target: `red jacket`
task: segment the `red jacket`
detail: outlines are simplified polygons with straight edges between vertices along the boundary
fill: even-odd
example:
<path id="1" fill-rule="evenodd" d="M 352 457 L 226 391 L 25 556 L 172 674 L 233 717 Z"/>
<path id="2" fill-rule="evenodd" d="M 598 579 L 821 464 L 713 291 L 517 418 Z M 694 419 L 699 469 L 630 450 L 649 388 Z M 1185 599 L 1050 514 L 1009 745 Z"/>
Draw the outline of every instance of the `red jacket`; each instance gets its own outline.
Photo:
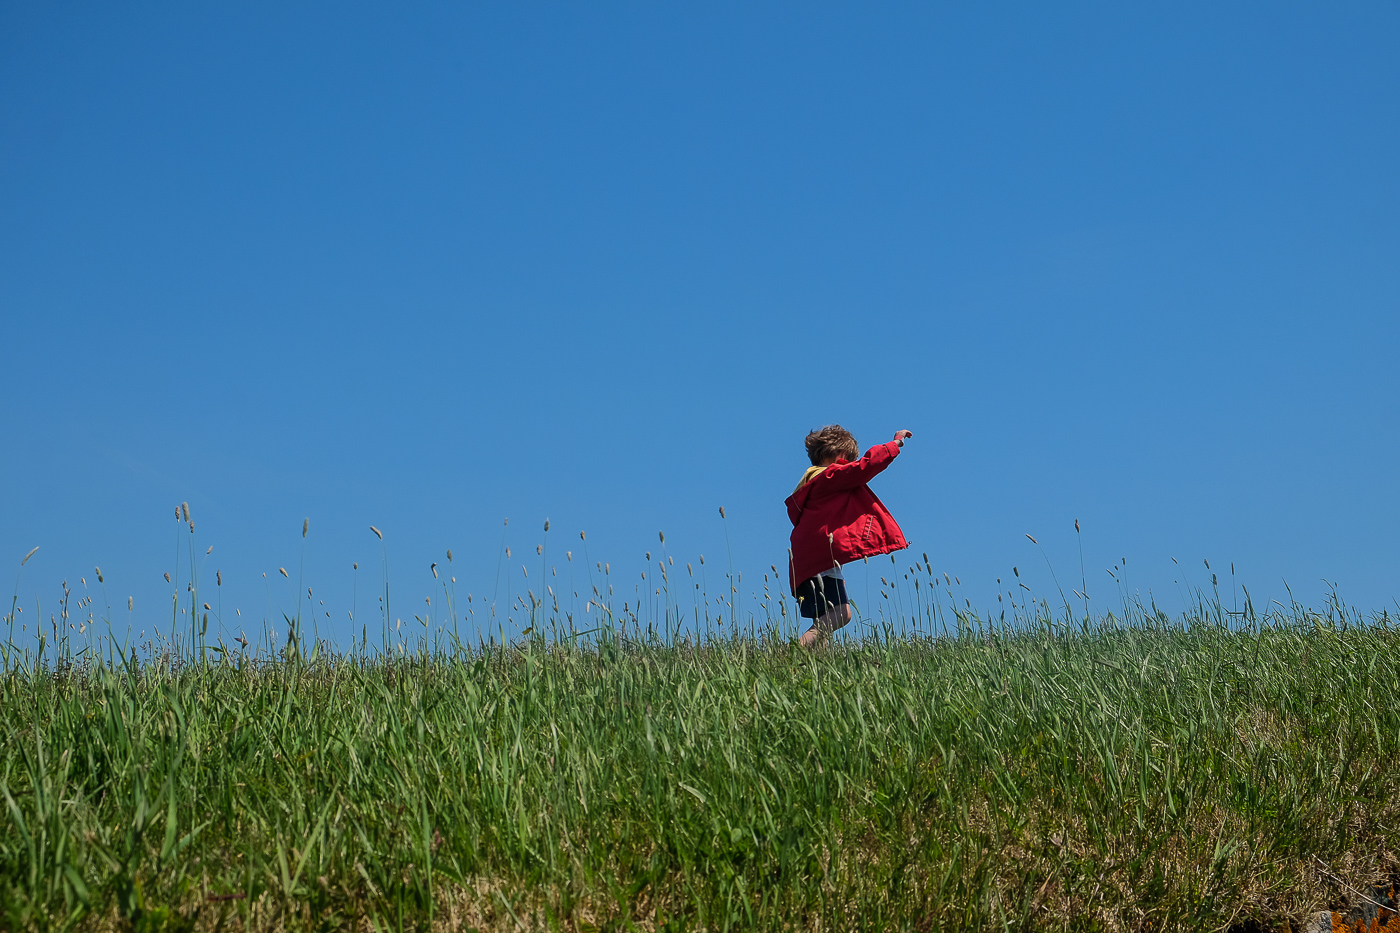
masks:
<path id="1" fill-rule="evenodd" d="M 789 564 L 790 586 L 794 593 L 799 584 L 834 566 L 862 558 L 880 555 L 909 547 L 905 537 L 889 512 L 867 485 L 869 480 L 886 468 L 900 452 L 900 446 L 894 441 L 872 447 L 858 462 L 839 460 L 796 490 L 785 502 L 793 526 Z"/>

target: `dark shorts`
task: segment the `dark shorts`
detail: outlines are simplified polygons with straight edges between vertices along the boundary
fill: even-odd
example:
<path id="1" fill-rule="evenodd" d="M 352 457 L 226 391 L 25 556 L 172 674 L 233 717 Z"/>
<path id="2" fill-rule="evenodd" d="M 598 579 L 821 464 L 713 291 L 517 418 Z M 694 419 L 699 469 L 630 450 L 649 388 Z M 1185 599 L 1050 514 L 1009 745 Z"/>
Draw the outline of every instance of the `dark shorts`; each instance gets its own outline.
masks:
<path id="1" fill-rule="evenodd" d="M 799 601 L 799 612 L 802 617 L 812 619 L 820 618 L 832 609 L 848 603 L 847 593 L 844 580 L 820 575 L 803 582 L 797 587 L 796 596 Z"/>

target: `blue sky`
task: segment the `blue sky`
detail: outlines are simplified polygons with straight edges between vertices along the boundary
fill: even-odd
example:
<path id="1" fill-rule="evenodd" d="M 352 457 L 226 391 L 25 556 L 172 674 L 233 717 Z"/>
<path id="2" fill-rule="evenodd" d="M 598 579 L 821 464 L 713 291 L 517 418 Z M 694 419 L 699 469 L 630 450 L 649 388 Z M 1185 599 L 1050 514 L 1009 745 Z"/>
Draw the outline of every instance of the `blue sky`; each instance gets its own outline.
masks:
<path id="1" fill-rule="evenodd" d="M 916 438 L 875 487 L 921 552 L 986 608 L 1013 566 L 1053 594 L 1036 535 L 1062 582 L 1079 581 L 1079 519 L 1091 597 L 1111 609 L 1115 590 L 1104 568 L 1126 557 L 1128 586 L 1178 611 L 1184 589 L 1231 565 L 1256 598 L 1322 602 L 1328 581 L 1363 609 L 1396 608 L 1400 270 L 1400 8 L 1393 3 L 1178 5 L 452 5 L 240 4 L 237 9 L 8 3 L 0 11 L 0 568 L 40 546 L 16 584 L 29 620 L 100 564 L 114 608 L 133 596 L 138 629 L 168 621 L 179 501 L 193 508 L 205 591 L 216 569 L 227 622 L 279 618 L 297 599 L 278 566 L 303 574 L 343 638 L 350 603 L 378 584 L 380 550 L 369 524 L 385 531 L 398 615 L 420 612 L 448 547 L 463 590 L 489 593 L 505 543 L 532 556 L 548 517 L 556 555 L 587 530 L 590 557 L 635 575 L 663 529 L 678 561 L 732 554 L 748 589 L 784 552 L 789 528 L 781 503 L 802 470 L 805 431 L 840 421 L 867 447 L 908 426 Z"/>

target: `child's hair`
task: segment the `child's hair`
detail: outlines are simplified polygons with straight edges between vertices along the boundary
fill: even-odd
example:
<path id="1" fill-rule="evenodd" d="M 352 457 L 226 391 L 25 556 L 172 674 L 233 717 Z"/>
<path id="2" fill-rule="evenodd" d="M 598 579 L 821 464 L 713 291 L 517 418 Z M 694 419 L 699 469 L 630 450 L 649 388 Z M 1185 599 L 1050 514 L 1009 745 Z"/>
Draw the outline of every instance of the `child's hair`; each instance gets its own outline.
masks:
<path id="1" fill-rule="evenodd" d="M 856 460 L 859 452 L 856 440 L 851 433 L 839 425 L 832 424 L 812 431 L 806 436 L 805 445 L 811 463 L 816 466 L 834 458 L 843 458 L 847 460 Z"/>

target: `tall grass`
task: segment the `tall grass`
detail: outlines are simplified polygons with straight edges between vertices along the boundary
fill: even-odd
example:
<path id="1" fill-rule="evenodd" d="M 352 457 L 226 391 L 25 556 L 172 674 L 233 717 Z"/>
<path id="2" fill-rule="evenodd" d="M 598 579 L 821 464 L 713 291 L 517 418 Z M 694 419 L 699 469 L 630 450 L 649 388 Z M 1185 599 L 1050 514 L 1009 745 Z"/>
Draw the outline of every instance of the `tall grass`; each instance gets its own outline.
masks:
<path id="1" fill-rule="evenodd" d="M 66 655 L 7 648 L 1 685 L 0 925 L 7 929 L 967 929 L 1221 929 L 1249 919 L 1271 925 L 1355 897 L 1393 864 L 1400 818 L 1400 641 L 1388 615 L 1365 619 L 1342 607 L 1227 610 L 1206 597 L 1176 620 L 1129 600 L 1098 618 L 1008 595 L 994 618 L 957 605 L 952 579 L 896 562 L 850 637 L 812 653 L 793 646 L 790 603 L 770 594 L 740 615 L 736 572 L 717 601 L 693 566 L 684 578 L 666 553 L 621 607 L 598 571 L 585 625 L 549 583 L 526 589 L 524 636 L 465 644 L 424 623 L 415 643 L 394 642 L 385 613 L 385 644 L 337 652 L 304 637 L 292 618 L 286 644 L 210 648 L 192 611 L 184 633 L 138 652 L 106 638 Z"/>

